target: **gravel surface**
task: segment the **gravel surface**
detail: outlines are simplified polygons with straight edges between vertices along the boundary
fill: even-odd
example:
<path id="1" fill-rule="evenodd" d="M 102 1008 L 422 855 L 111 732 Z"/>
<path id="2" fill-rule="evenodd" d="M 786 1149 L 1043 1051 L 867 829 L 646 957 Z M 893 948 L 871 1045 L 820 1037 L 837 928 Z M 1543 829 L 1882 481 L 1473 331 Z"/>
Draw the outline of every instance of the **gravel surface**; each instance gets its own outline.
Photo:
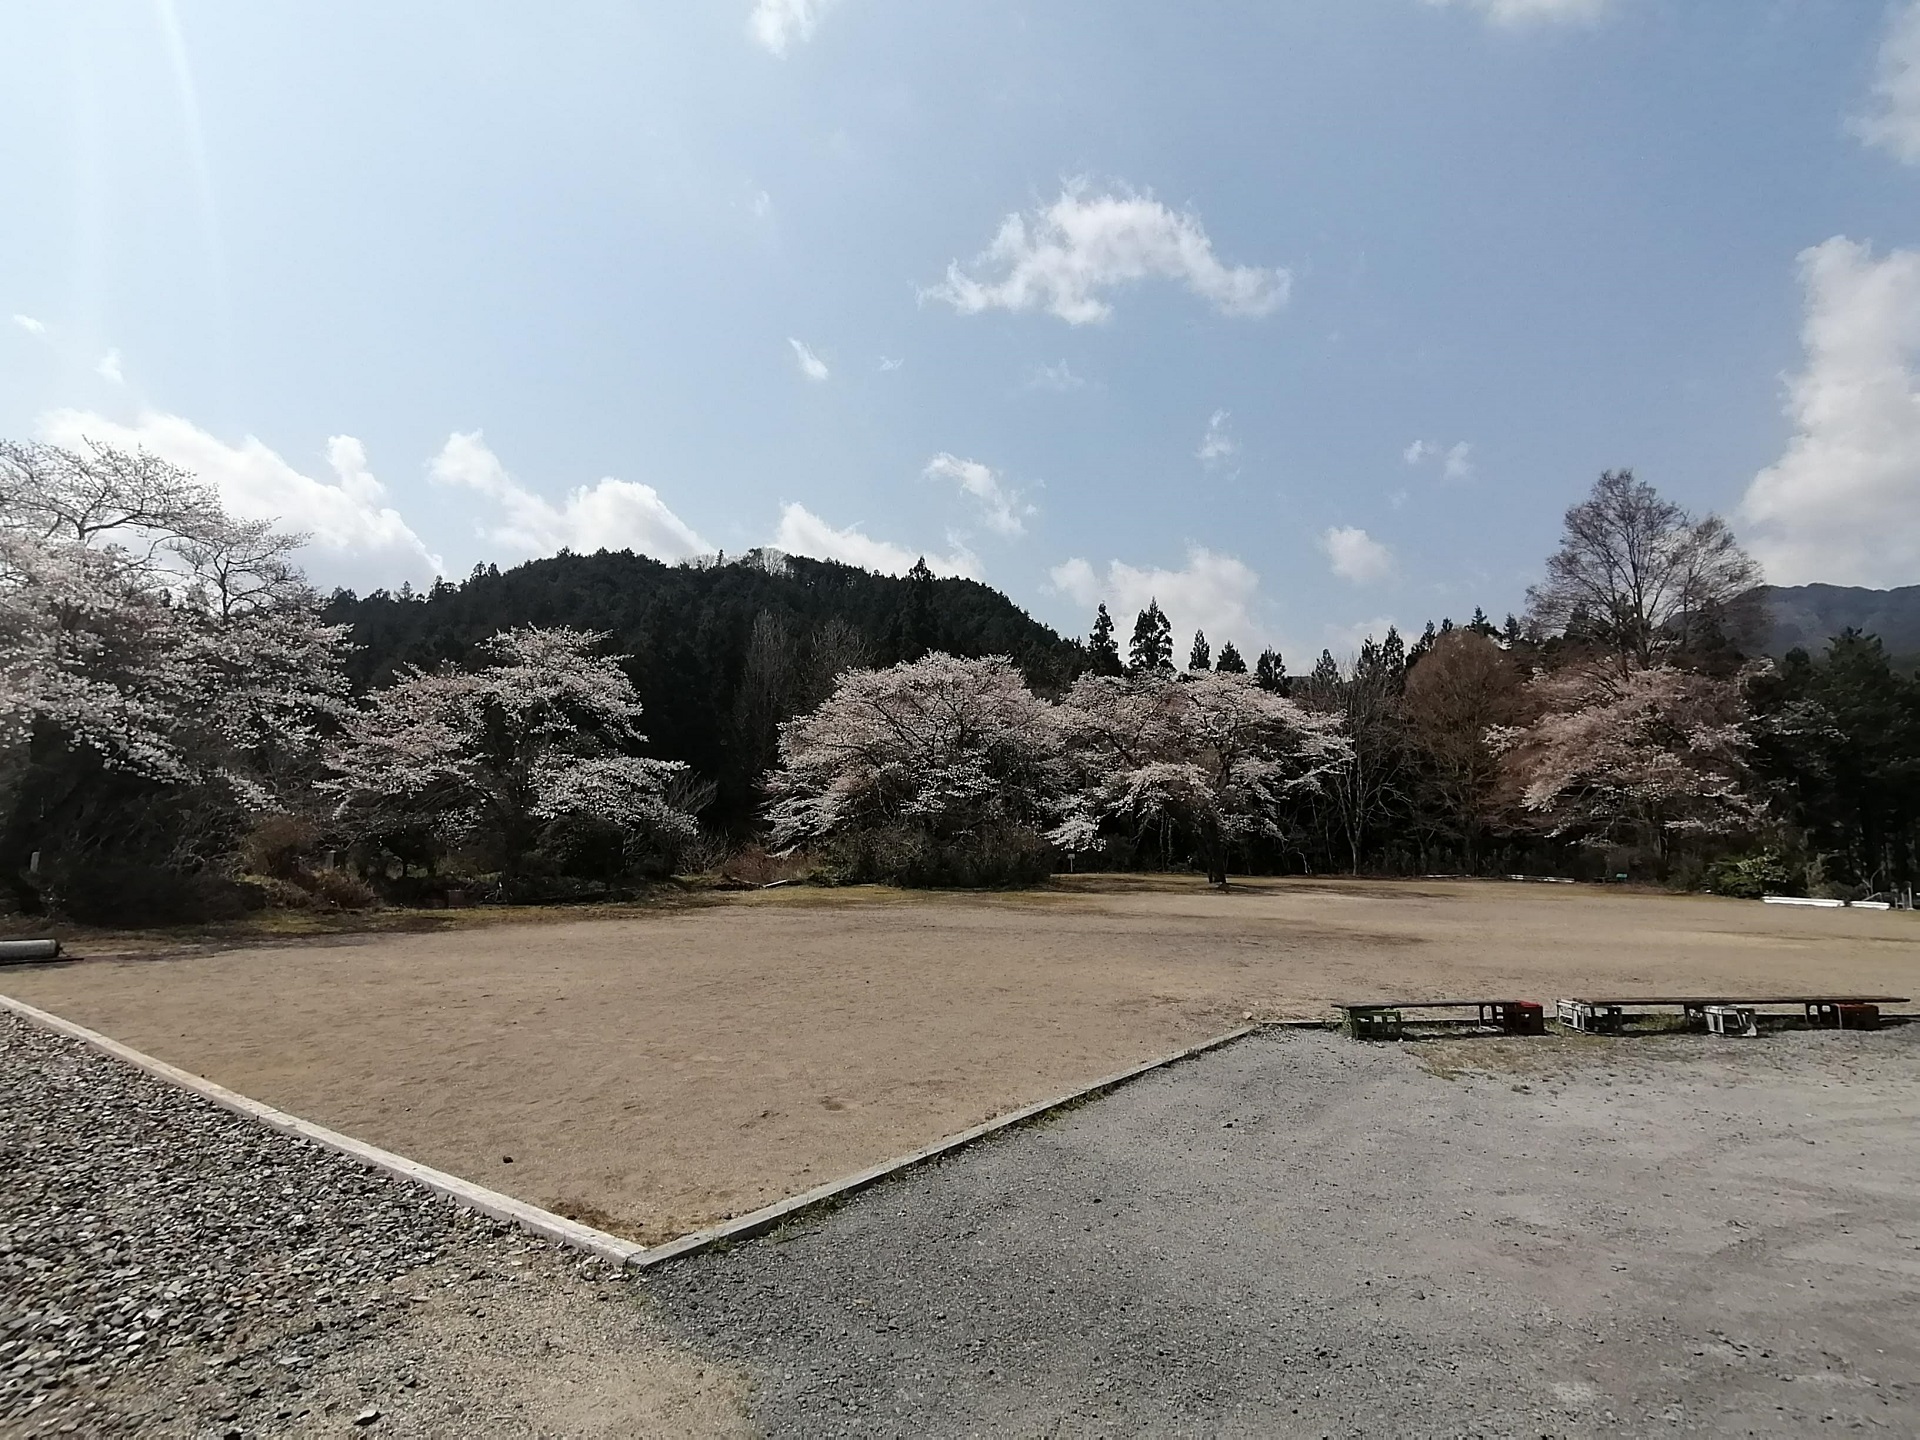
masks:
<path id="1" fill-rule="evenodd" d="M 756 1421 L 778 1435 L 1482 1435 L 1920 1433 L 1920 1025 L 1870 1034 L 1775 1034 L 1754 1042 L 1694 1038 L 1369 1045 L 1315 1033 L 1261 1036 L 1159 1073 L 1095 1102 L 882 1185 L 839 1210 L 737 1248 L 664 1267 L 644 1283 L 688 1336 L 751 1370 Z"/>
<path id="2" fill-rule="evenodd" d="M 143 1434 L 236 1437 L 259 1435 L 640 1434 L 670 1429 L 726 1434 L 741 1428 L 738 1378 L 666 1342 L 631 1283 L 602 1266 L 307 1143 L 266 1129 L 69 1041 L 0 1012 L 0 1435 Z"/>

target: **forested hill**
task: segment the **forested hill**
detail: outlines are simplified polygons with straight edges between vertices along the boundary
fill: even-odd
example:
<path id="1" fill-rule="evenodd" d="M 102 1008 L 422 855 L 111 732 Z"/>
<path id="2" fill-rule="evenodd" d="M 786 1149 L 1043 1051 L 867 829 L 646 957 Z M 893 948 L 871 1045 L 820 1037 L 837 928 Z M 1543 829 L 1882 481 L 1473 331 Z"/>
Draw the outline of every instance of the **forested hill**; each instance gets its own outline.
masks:
<path id="1" fill-rule="evenodd" d="M 1796 647 L 1822 654 L 1830 640 L 1849 628 L 1878 636 L 1888 653 L 1911 665 L 1920 659 L 1920 584 L 1883 590 L 1811 583 L 1793 587 L 1768 586 L 1764 591 L 1769 623 L 1763 650 L 1777 657 Z"/>
<path id="2" fill-rule="evenodd" d="M 330 622 L 351 624 L 357 648 L 348 664 L 356 687 L 382 683 L 398 665 L 468 660 L 474 645 L 507 626 L 564 625 L 610 632 L 612 648 L 633 658 L 628 667 L 642 699 L 653 753 L 685 761 L 720 789 L 705 818 L 731 830 L 747 820 L 757 805 L 756 778 L 771 760 L 776 722 L 823 699 L 833 673 L 851 663 L 882 665 L 940 650 L 964 656 L 1010 655 L 1039 688 L 1062 687 L 1082 667 L 1082 651 L 986 585 L 971 580 L 936 579 L 922 569 L 907 577 L 884 576 L 831 562 L 756 551 L 736 560 L 670 566 L 627 551 L 562 555 L 504 570 L 478 567 L 467 580 L 419 593 L 336 594 L 326 609 Z"/>

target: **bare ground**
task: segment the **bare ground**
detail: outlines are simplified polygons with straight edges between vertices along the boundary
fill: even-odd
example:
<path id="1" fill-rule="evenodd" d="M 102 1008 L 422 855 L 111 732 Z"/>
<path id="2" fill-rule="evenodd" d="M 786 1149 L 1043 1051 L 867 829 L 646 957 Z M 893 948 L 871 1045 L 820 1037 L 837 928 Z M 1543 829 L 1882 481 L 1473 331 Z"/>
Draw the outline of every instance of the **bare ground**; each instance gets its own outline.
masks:
<path id="1" fill-rule="evenodd" d="M 1494 992 L 1546 1000 L 1583 990 L 1920 991 L 1920 917 L 1895 913 L 1791 910 L 1745 902 L 1569 887 L 1470 882 L 1276 881 L 1211 895 L 1195 882 L 1088 877 L 1046 891 L 997 897 L 791 890 L 612 918 L 127 955 L 5 971 L 0 989 L 266 1102 L 496 1188 L 651 1241 L 760 1205 L 1258 1016 L 1315 1016 L 1335 998 L 1411 998 Z"/>

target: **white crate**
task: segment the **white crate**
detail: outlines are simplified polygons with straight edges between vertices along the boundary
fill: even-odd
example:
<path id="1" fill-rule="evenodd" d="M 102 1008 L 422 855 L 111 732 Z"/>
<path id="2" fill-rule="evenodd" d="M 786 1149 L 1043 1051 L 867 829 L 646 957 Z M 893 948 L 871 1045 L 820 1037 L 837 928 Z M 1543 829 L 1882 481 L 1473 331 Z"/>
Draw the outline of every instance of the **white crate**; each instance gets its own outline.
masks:
<path id="1" fill-rule="evenodd" d="M 1754 1010 L 1751 1006 L 1729 1005 L 1708 1005 L 1704 1012 L 1709 1032 L 1716 1035 L 1738 1037 L 1755 1037 L 1758 1033 Z"/>

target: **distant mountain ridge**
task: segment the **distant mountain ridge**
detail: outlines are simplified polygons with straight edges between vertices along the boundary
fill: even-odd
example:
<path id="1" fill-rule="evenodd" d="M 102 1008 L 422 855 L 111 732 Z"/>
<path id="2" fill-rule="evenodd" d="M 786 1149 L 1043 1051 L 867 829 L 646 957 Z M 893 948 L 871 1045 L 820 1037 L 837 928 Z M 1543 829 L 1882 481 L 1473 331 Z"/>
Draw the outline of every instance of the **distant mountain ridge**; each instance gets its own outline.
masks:
<path id="1" fill-rule="evenodd" d="M 1816 584 L 1789 587 L 1763 586 L 1768 622 L 1762 649 L 1776 658 L 1798 647 L 1818 656 L 1832 638 L 1849 628 L 1878 636 L 1889 654 L 1902 657 L 1920 657 L 1920 585 L 1883 589 Z"/>

